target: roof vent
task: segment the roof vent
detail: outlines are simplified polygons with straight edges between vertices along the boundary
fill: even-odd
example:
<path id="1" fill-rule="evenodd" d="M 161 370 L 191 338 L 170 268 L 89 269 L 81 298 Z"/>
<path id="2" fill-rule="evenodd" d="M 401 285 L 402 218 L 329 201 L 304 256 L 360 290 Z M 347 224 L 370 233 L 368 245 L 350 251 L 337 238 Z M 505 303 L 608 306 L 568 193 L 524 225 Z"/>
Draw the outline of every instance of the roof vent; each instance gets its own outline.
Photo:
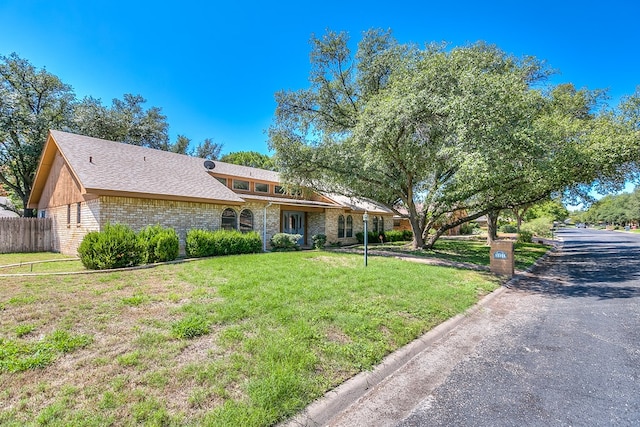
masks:
<path id="1" fill-rule="evenodd" d="M 215 164 L 213 161 L 209 160 L 205 160 L 204 163 L 204 165 L 205 169 L 209 170 L 213 170 L 215 168 Z"/>

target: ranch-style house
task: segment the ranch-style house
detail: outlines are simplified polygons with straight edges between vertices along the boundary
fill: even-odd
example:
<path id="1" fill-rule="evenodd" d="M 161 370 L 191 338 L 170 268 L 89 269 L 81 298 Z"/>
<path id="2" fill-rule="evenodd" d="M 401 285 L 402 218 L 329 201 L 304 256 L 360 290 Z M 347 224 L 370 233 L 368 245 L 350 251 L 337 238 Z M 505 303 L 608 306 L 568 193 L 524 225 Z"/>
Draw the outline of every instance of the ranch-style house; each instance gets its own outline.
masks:
<path id="1" fill-rule="evenodd" d="M 159 224 L 176 230 L 180 240 L 180 252 L 184 254 L 186 233 L 191 229 L 257 231 L 261 236 L 266 250 L 270 237 L 279 232 L 300 234 L 302 246 L 311 246 L 313 234 L 326 234 L 327 242 L 356 243 L 356 233 L 363 230 L 363 213 L 368 212 L 369 230 L 377 232 L 393 229 L 393 211 L 371 202 L 306 190 L 292 194 L 284 189 L 277 172 L 187 156 L 154 149 L 52 130 L 49 134 L 40 160 L 28 206 L 37 209 L 38 216 L 52 218 L 53 250 L 75 255 L 80 242 L 88 232 L 101 230 L 106 224 L 124 223 L 137 231 L 149 225 Z"/>

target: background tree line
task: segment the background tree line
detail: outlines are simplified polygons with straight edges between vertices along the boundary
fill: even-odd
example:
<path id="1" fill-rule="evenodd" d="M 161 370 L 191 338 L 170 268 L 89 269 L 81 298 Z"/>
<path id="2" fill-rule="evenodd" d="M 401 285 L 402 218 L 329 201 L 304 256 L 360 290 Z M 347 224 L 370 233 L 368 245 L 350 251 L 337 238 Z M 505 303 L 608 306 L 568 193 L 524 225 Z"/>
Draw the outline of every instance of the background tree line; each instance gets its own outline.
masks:
<path id="1" fill-rule="evenodd" d="M 37 166 L 49 129 L 56 129 L 89 136 L 204 158 L 213 159 L 273 169 L 273 162 L 269 156 L 253 152 L 240 152 L 230 153 L 220 158 L 222 145 L 209 138 L 192 147 L 191 140 L 184 135 L 178 135 L 175 141 L 171 142 L 168 133 L 169 123 L 159 107 L 145 107 L 146 100 L 140 95 L 125 94 L 122 99 L 113 99 L 111 105 L 104 105 L 101 100 L 89 96 L 79 100 L 70 86 L 44 68 L 38 69 L 28 61 L 14 53 L 7 56 L 0 56 L 0 186 L 22 207 L 26 206 L 31 190 Z M 33 216 L 33 210 L 24 209 L 24 216 Z"/>
<path id="2" fill-rule="evenodd" d="M 351 51 L 348 34 L 328 31 L 324 36 L 311 38 L 309 88 L 278 92 L 276 116 L 269 132 L 271 147 L 276 150 L 276 161 L 284 178 L 294 184 L 377 201 L 411 222 L 415 247 L 430 247 L 446 230 L 485 215 L 488 219 L 490 239 L 496 236 L 498 216 L 503 209 L 518 212 L 540 201 L 559 196 L 573 200 L 586 198 L 593 187 L 605 190 L 617 189 L 637 175 L 640 91 L 627 98 L 615 109 L 604 109 L 605 92 L 576 88 L 570 84 L 549 85 L 548 77 L 553 73 L 544 62 L 530 56 L 516 57 L 484 43 L 452 48 L 432 44 L 422 48 L 415 45 L 399 44 L 388 31 L 370 30 L 364 34 L 355 51 Z"/>
<path id="3" fill-rule="evenodd" d="M 608 195 L 595 202 L 586 210 L 573 213 L 572 216 L 576 222 L 582 222 L 592 224 L 619 225 L 640 224 L 640 189 L 636 189 L 631 193 L 625 193 L 617 195 Z"/>

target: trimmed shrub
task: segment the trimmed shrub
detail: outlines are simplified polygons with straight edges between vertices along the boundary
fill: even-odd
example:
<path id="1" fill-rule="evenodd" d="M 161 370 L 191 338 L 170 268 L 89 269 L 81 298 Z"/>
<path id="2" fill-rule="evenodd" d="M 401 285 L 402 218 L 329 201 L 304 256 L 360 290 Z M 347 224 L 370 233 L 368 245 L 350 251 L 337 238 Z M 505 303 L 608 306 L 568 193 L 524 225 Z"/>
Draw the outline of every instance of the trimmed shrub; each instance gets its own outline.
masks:
<path id="1" fill-rule="evenodd" d="M 138 233 L 138 236 L 144 249 L 143 258 L 143 263 L 149 263 L 169 261 L 176 259 L 179 253 L 179 239 L 176 231 L 170 228 L 165 228 L 159 225 L 153 225 L 145 228 Z"/>
<path id="2" fill-rule="evenodd" d="M 378 243 L 380 242 L 379 237 L 379 233 L 370 231 L 368 231 L 368 243 Z M 362 232 L 357 232 L 356 234 L 356 238 L 359 244 L 363 244 L 364 242 L 364 233 Z"/>
<path id="3" fill-rule="evenodd" d="M 500 232 L 505 233 L 517 233 L 518 231 L 517 226 L 512 224 L 503 224 L 499 229 Z"/>
<path id="4" fill-rule="evenodd" d="M 520 243 L 530 243 L 532 242 L 533 234 L 529 231 L 521 230 L 518 234 L 517 242 Z"/>
<path id="5" fill-rule="evenodd" d="M 298 234 L 276 233 L 271 238 L 270 242 L 272 251 L 295 251 L 300 250 L 300 245 L 297 243 L 302 236 Z"/>
<path id="6" fill-rule="evenodd" d="M 88 269 L 109 269 L 136 266 L 142 262 L 144 249 L 135 233 L 127 226 L 120 224 L 111 225 L 107 224 L 101 232 L 90 232 L 84 237 L 78 249 L 79 256 L 84 266 Z"/>
<path id="7" fill-rule="evenodd" d="M 476 234 L 479 232 L 480 228 L 479 224 L 474 221 L 473 221 L 461 224 L 460 229 L 460 234 L 463 235 L 471 235 Z"/>
<path id="8" fill-rule="evenodd" d="M 257 232 L 242 233 L 234 230 L 223 230 L 213 231 L 194 229 L 187 233 L 185 250 L 188 256 L 195 257 L 200 257 L 254 253 L 262 252 L 262 240 Z"/>
<path id="9" fill-rule="evenodd" d="M 526 231 L 530 232 L 534 235 L 540 237 L 551 237 L 551 229 L 553 226 L 553 219 L 548 217 L 540 217 L 525 223 L 521 226 L 521 231 Z"/>
<path id="10" fill-rule="evenodd" d="M 312 239 L 314 248 L 319 249 L 324 249 L 327 240 L 327 236 L 323 234 L 316 234 L 312 236 Z"/>
<path id="11" fill-rule="evenodd" d="M 412 232 L 408 230 L 390 230 L 385 232 L 384 237 L 385 235 L 385 241 L 389 242 L 406 241 L 412 241 Z"/>
<path id="12" fill-rule="evenodd" d="M 213 248 L 211 236 L 212 232 L 210 231 L 198 229 L 192 229 L 187 232 L 185 244 L 185 251 L 188 256 L 193 257 L 199 257 L 212 256 L 213 252 Z"/>

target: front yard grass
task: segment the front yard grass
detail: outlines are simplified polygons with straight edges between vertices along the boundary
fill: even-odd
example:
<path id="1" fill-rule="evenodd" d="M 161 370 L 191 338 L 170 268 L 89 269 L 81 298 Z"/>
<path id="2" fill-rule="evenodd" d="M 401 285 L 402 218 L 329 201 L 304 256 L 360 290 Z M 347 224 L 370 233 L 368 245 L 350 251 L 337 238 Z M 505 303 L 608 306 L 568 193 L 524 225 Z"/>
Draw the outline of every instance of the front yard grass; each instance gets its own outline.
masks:
<path id="1" fill-rule="evenodd" d="M 488 266 L 490 263 L 490 247 L 486 245 L 486 239 L 472 239 L 466 240 L 440 238 L 436 243 L 433 250 L 414 249 L 406 242 L 393 243 L 380 245 L 371 245 L 372 250 L 380 249 L 378 250 L 390 251 L 428 258 L 433 258 L 456 262 L 462 262 Z M 514 246 L 515 258 L 515 268 L 518 270 L 525 270 L 531 266 L 543 255 L 549 250 L 549 246 L 535 243 L 516 243 Z"/>
<path id="2" fill-rule="evenodd" d="M 449 318 L 465 310 L 500 285 L 493 276 L 480 272 L 412 263 L 391 258 L 375 257 L 364 269 L 361 255 L 309 251 L 220 257 L 141 270 L 87 275 L 0 278 L 0 425 L 172 425 L 269 426 L 286 419 L 329 390 L 362 370 L 372 369 L 385 356 Z M 47 352 L 36 368 L 25 362 L 38 355 L 38 350 Z"/>
<path id="3" fill-rule="evenodd" d="M 73 259 L 74 257 L 58 253 L 46 252 L 40 252 L 38 253 L 20 253 L 0 254 L 0 274 L 46 273 L 57 272 L 76 272 L 86 270 L 79 259 Z"/>

